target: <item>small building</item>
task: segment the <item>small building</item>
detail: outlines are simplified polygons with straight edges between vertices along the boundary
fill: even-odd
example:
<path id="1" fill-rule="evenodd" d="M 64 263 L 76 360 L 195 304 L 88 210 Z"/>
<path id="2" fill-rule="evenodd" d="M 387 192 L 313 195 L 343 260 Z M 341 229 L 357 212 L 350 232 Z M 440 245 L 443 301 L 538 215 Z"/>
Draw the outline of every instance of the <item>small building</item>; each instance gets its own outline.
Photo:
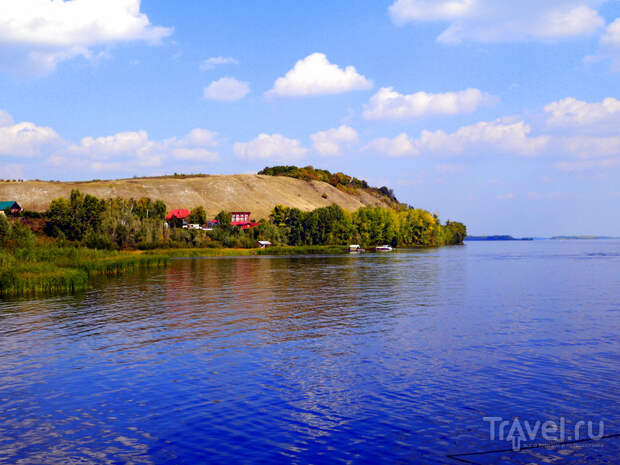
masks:
<path id="1" fill-rule="evenodd" d="M 190 215 L 190 211 L 186 209 L 174 209 L 169 212 L 166 216 L 166 220 L 170 221 L 175 219 L 179 220 L 183 220 L 187 219 Z"/>
<path id="2" fill-rule="evenodd" d="M 23 208 L 15 201 L 0 201 L 0 210 L 3 214 L 7 211 L 8 211 L 12 214 L 16 214 L 22 212 Z"/>
<path id="3" fill-rule="evenodd" d="M 259 240 L 258 242 L 257 240 L 257 244 L 260 248 L 264 248 L 272 246 L 272 243 L 269 241 Z"/>
<path id="4" fill-rule="evenodd" d="M 255 227 L 260 223 L 250 221 L 250 212 L 231 212 L 231 225 L 236 226 L 242 229 L 247 229 Z"/>
<path id="5" fill-rule="evenodd" d="M 239 222 L 242 223 L 248 223 L 250 220 L 250 212 L 231 212 L 231 223 Z"/>
<path id="6" fill-rule="evenodd" d="M 190 211 L 186 209 L 174 209 L 169 212 L 166 216 L 167 224 L 171 225 L 170 226 L 187 228 L 187 221 L 190 215 Z"/>

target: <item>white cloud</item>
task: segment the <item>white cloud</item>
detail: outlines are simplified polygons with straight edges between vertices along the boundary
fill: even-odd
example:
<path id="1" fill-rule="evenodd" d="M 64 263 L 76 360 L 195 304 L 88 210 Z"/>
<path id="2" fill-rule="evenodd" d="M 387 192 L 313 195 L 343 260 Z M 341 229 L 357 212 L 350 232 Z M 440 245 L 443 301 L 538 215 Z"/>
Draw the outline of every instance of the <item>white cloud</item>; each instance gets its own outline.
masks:
<path id="1" fill-rule="evenodd" d="M 84 155 L 98 159 L 106 159 L 111 157 L 128 156 L 143 152 L 152 147 L 152 143 L 149 139 L 146 131 L 140 131 L 136 132 L 123 132 L 108 136 L 95 138 L 90 136 L 84 137 L 79 145 L 73 145 L 68 149 L 72 153 Z"/>
<path id="2" fill-rule="evenodd" d="M 595 55 L 590 57 L 586 57 L 586 61 L 596 61 L 605 58 L 611 59 L 613 71 L 620 71 L 620 18 L 616 18 L 613 22 L 609 24 L 600 39 L 600 45 L 598 53 Z"/>
<path id="3" fill-rule="evenodd" d="M 578 135 L 559 138 L 558 141 L 565 151 L 584 159 L 614 156 L 620 157 L 620 136 L 613 136 L 603 137 Z"/>
<path id="4" fill-rule="evenodd" d="M 231 102 L 239 100 L 246 96 L 250 92 L 250 88 L 247 82 L 240 81 L 232 77 L 224 77 L 216 81 L 213 81 L 209 86 L 204 89 L 204 96 L 206 99 Z"/>
<path id="5" fill-rule="evenodd" d="M 490 122 L 483 122 L 461 127 L 453 133 L 447 133 L 440 130 L 432 132 L 424 130 L 416 141 L 419 151 L 425 151 L 458 154 L 477 150 L 498 153 L 504 153 L 528 156 L 537 155 L 545 149 L 549 141 L 549 136 L 530 137 L 531 127 L 522 121 L 514 121 L 500 119 Z"/>
<path id="6" fill-rule="evenodd" d="M 140 12 L 140 0 L 75 0 L 71 1 L 51 0 L 3 0 L 0 18 L 0 65 L 10 70 L 18 69 L 24 72 L 35 74 L 46 74 L 53 71 L 58 63 L 79 56 L 92 57 L 94 47 L 108 47 L 122 42 L 135 41 L 143 41 L 149 43 L 157 43 L 172 33 L 172 29 L 158 26 L 153 26 L 146 15 Z"/>
<path id="7" fill-rule="evenodd" d="M 181 144 L 189 146 L 207 146 L 214 147 L 218 145 L 217 136 L 216 132 L 201 128 L 196 128 L 191 130 L 189 134 L 180 140 Z"/>
<path id="8" fill-rule="evenodd" d="M 235 64 L 239 64 L 238 60 L 232 57 L 226 57 L 219 56 L 215 57 L 211 57 L 202 61 L 200 65 L 200 69 L 204 71 L 209 70 L 215 69 L 218 65 Z"/>
<path id="9" fill-rule="evenodd" d="M 12 116 L 3 111 L 0 111 L 0 155 L 14 157 L 34 157 L 42 155 L 58 146 L 62 144 L 62 140 L 58 134 L 51 128 L 38 126 L 31 122 L 23 122 L 14 124 Z"/>
<path id="10" fill-rule="evenodd" d="M 319 154 L 325 156 L 336 156 L 341 154 L 344 148 L 350 148 L 358 142 L 358 133 L 352 128 L 346 125 L 342 125 L 337 128 L 333 128 L 325 131 L 320 131 L 313 134 L 310 137 L 313 143 L 314 150 Z"/>
<path id="11" fill-rule="evenodd" d="M 370 99 L 369 103 L 365 105 L 363 115 L 365 119 L 392 119 L 415 118 L 427 115 L 453 115 L 463 113 L 472 113 L 481 105 L 492 100 L 491 96 L 482 92 L 478 89 L 472 88 L 457 92 L 435 93 L 418 92 L 405 95 L 394 91 L 392 87 L 383 87 L 374 95 Z"/>
<path id="12" fill-rule="evenodd" d="M 366 150 L 373 150 L 393 156 L 414 155 L 429 153 L 449 155 L 461 154 L 503 153 L 527 156 L 532 156 L 541 153 L 547 146 L 550 140 L 548 136 L 530 137 L 531 127 L 522 121 L 497 120 L 490 122 L 481 122 L 471 125 L 460 127 L 456 132 L 448 133 L 441 130 L 431 131 L 423 130 L 418 138 L 414 139 L 403 133 L 392 139 L 386 138 L 376 139 L 366 146 Z"/>
<path id="13" fill-rule="evenodd" d="M 604 33 L 601 37 L 601 44 L 614 47 L 620 47 L 620 18 L 616 18 L 612 23 L 608 25 Z"/>
<path id="14" fill-rule="evenodd" d="M 218 154 L 205 148 L 217 146 L 216 133 L 202 128 L 196 128 L 180 140 L 175 137 L 158 141 L 151 140 L 146 131 L 128 132 L 123 132 L 103 137 L 84 137 L 79 144 L 73 144 L 66 150 L 66 154 L 58 153 L 53 156 L 50 161 L 54 164 L 63 163 L 71 159 L 84 163 L 89 168 L 97 170 L 112 169 L 124 169 L 136 167 L 149 167 L 162 165 L 166 160 L 173 159 L 184 161 L 194 161 L 211 162 L 219 159 Z"/>
<path id="15" fill-rule="evenodd" d="M 373 151 L 386 154 L 390 156 L 411 156 L 418 155 L 419 151 L 416 146 L 416 141 L 408 136 L 406 133 L 402 133 L 392 139 L 384 137 L 375 139 L 363 148 L 366 151 Z"/>
<path id="16" fill-rule="evenodd" d="M 605 22 L 596 9 L 604 0 L 523 0 L 499 3 L 495 0 L 396 0 L 388 9 L 394 24 L 401 25 L 411 22 L 439 21 L 448 23 L 448 27 L 438 36 L 437 41 L 445 43 L 458 43 L 464 41 L 489 42 L 512 42 L 534 40 L 549 41 L 591 35 L 603 28 Z"/>
<path id="17" fill-rule="evenodd" d="M 337 94 L 357 90 L 364 90 L 372 88 L 373 83 L 362 75 L 357 72 L 354 66 L 348 66 L 343 69 L 337 65 L 329 62 L 325 54 L 321 53 L 314 53 L 298 61 L 292 69 L 276 80 L 272 89 L 265 94 L 269 96 L 277 96 L 281 97 L 302 96 Z"/>
<path id="18" fill-rule="evenodd" d="M 620 124 L 620 100 L 610 97 L 604 99 L 600 102 L 590 103 L 570 97 L 546 105 L 543 110 L 548 114 L 547 123 L 549 127 L 558 128 L 578 128 L 583 131 L 584 130 L 599 132 L 603 132 L 610 131 L 616 133 Z"/>
<path id="19" fill-rule="evenodd" d="M 234 153 L 240 158 L 249 159 L 268 159 L 285 161 L 292 160 L 296 160 L 304 156 L 309 150 L 302 147 L 299 140 L 295 139 L 290 139 L 280 134 L 268 134 L 262 133 L 253 140 L 248 142 L 238 142 L 234 144 L 233 149 Z"/>

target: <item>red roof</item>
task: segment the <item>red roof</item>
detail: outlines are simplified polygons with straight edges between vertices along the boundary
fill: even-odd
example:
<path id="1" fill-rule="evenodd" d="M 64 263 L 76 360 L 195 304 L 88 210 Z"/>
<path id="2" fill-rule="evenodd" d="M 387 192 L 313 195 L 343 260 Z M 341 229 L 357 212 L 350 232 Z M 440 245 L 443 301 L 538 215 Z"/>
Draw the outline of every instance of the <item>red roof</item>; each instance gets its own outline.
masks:
<path id="1" fill-rule="evenodd" d="M 183 219 L 189 216 L 190 215 L 190 211 L 185 209 L 175 209 L 170 211 L 166 217 L 166 220 L 171 220 L 172 218 Z"/>
<path id="2" fill-rule="evenodd" d="M 231 222 L 231 225 L 236 226 L 242 229 L 247 229 L 255 227 L 259 225 L 259 223 L 250 221 L 251 222 L 241 221 L 234 221 L 236 222 Z"/>

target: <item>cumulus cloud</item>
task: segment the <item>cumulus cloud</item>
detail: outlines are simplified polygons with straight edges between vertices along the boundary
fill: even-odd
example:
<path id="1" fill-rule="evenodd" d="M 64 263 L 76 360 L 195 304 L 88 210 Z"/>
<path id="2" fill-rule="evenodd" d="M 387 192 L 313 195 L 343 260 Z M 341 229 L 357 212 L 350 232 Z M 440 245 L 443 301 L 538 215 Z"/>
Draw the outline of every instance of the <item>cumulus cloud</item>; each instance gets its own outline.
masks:
<path id="1" fill-rule="evenodd" d="M 535 40 L 549 41 L 591 35 L 603 28 L 605 23 L 595 8 L 601 4 L 603 0 L 546 0 L 542 2 L 535 0 L 523 0 L 498 4 L 497 0 L 396 0 L 388 9 L 394 24 L 401 25 L 411 22 L 444 22 L 449 25 L 436 39 L 443 43 L 459 43 L 463 41 L 488 42 L 513 42 Z"/>
<path id="2" fill-rule="evenodd" d="M 62 139 L 52 128 L 39 126 L 31 122 L 22 122 L 15 124 L 10 114 L 4 111 L 0 110 L 0 155 L 5 156 L 22 158 L 25 157 L 35 157 L 46 153 L 62 144 Z"/>
<path id="3" fill-rule="evenodd" d="M 620 136 L 612 136 L 602 137 L 577 135 L 559 138 L 558 141 L 564 150 L 575 155 L 580 158 L 589 159 L 589 158 L 612 157 L 616 156 L 620 158 Z"/>
<path id="4" fill-rule="evenodd" d="M 478 89 L 472 88 L 457 92 L 435 93 L 418 92 L 411 94 L 402 94 L 394 91 L 392 87 L 383 87 L 374 95 L 370 99 L 369 103 L 365 105 L 363 115 L 364 119 L 393 119 L 416 118 L 428 115 L 452 115 L 464 113 L 472 113 L 481 105 L 492 100 L 491 96 L 482 92 Z"/>
<path id="5" fill-rule="evenodd" d="M 283 97 L 337 94 L 357 90 L 364 90 L 372 88 L 373 82 L 357 72 L 356 68 L 352 66 L 347 66 L 343 69 L 337 65 L 329 62 L 325 54 L 321 53 L 314 53 L 297 62 L 284 76 L 276 80 L 272 89 L 265 94 L 269 97 L 274 96 Z"/>
<path id="6" fill-rule="evenodd" d="M 433 131 L 423 130 L 419 137 L 414 139 L 403 133 L 392 139 L 386 138 L 379 138 L 372 141 L 366 146 L 366 150 L 372 150 L 392 156 L 417 155 L 425 153 L 454 154 L 507 153 L 516 155 L 531 156 L 541 153 L 546 147 L 549 141 L 549 136 L 530 136 L 531 127 L 522 121 L 506 121 L 501 119 L 490 122 L 482 122 L 461 127 L 453 133 L 447 133 L 441 130 Z"/>
<path id="7" fill-rule="evenodd" d="M 314 150 L 319 154 L 325 156 L 336 156 L 341 154 L 343 149 L 352 147 L 354 145 L 358 143 L 358 133 L 352 128 L 346 125 L 342 125 L 337 128 L 333 128 L 325 131 L 320 131 L 313 134 L 310 137 L 313 143 Z"/>
<path id="8" fill-rule="evenodd" d="M 254 140 L 247 142 L 238 142 L 233 145 L 233 151 L 239 158 L 250 159 L 268 159 L 284 161 L 296 160 L 304 156 L 309 150 L 303 147 L 298 139 L 291 139 L 279 134 L 272 134 L 260 133 Z"/>
<path id="9" fill-rule="evenodd" d="M 577 128 L 584 130 L 599 132 L 606 132 L 608 131 L 617 132 L 620 121 L 620 100 L 610 97 L 606 98 L 600 102 L 589 103 L 570 97 L 545 105 L 544 110 L 547 115 L 547 123 L 549 127 L 558 128 Z"/>
<path id="10" fill-rule="evenodd" d="M 201 128 L 195 128 L 190 131 L 190 133 L 181 139 L 180 143 L 185 146 L 205 146 L 214 147 L 220 144 L 217 138 L 218 134 L 216 132 Z"/>
<path id="11" fill-rule="evenodd" d="M 545 149 L 549 141 L 549 136 L 530 136 L 531 126 L 522 121 L 514 121 L 500 119 L 490 122 L 481 122 L 461 127 L 456 132 L 448 133 L 440 130 L 431 132 L 424 130 L 416 141 L 419 151 L 440 152 L 458 154 L 477 150 L 504 153 L 527 156 L 537 155 Z"/>
<path id="12" fill-rule="evenodd" d="M 150 139 L 146 131 L 122 132 L 110 136 L 96 137 L 83 137 L 79 144 L 74 144 L 68 147 L 65 154 L 57 153 L 49 160 L 56 165 L 72 160 L 82 163 L 94 170 L 117 169 L 125 164 L 124 168 L 133 167 L 150 167 L 162 165 L 164 161 L 172 159 L 206 162 L 218 161 L 218 153 L 204 148 L 217 146 L 216 133 L 202 128 L 196 128 L 184 137 L 179 139 L 175 137 L 158 141 Z"/>
<path id="13" fill-rule="evenodd" d="M 77 0 L 69 1 L 47 0 L 3 0 L 0 18 L 0 65 L 10 70 L 18 69 L 23 72 L 40 75 L 52 72 L 58 63 L 79 56 L 92 57 L 96 47 L 108 47 L 122 42 L 141 41 L 154 44 L 173 33 L 171 28 L 153 26 L 146 15 L 140 12 L 140 0 Z"/>
<path id="14" fill-rule="evenodd" d="M 213 81 L 209 86 L 204 89 L 204 98 L 212 100 L 231 102 L 240 100 L 250 92 L 250 88 L 247 82 L 240 81 L 232 77 L 224 77 L 216 81 Z"/>
<path id="15" fill-rule="evenodd" d="M 610 59 L 612 63 L 612 71 L 620 71 L 620 18 L 617 18 L 611 23 L 606 28 L 600 39 L 600 46 L 597 54 L 586 58 L 587 61 L 597 61 L 601 59 Z"/>
<path id="16" fill-rule="evenodd" d="M 204 71 L 215 69 L 217 66 L 229 64 L 239 64 L 238 60 L 232 57 L 226 57 L 219 56 L 215 57 L 211 57 L 206 59 L 202 61 L 200 65 L 200 69 Z"/>
<path id="17" fill-rule="evenodd" d="M 459 157 L 485 155 L 543 156 L 553 161 L 555 168 L 567 171 L 620 167 L 620 137 L 617 130 L 620 120 L 620 101 L 610 97 L 598 102 L 587 102 L 569 98 L 550 103 L 544 107 L 545 120 L 536 118 L 534 128 L 519 117 L 508 117 L 490 121 L 483 121 L 461 127 L 452 132 L 423 130 L 417 137 L 402 133 L 393 138 L 382 137 L 373 140 L 363 148 L 367 151 L 372 151 L 390 156 L 406 156 Z"/>
<path id="18" fill-rule="evenodd" d="M 373 151 L 396 157 L 401 156 L 411 156 L 418 155 L 419 151 L 415 140 L 411 138 L 405 133 L 402 133 L 393 138 L 382 137 L 374 139 L 368 144 L 364 148 L 365 151 Z"/>

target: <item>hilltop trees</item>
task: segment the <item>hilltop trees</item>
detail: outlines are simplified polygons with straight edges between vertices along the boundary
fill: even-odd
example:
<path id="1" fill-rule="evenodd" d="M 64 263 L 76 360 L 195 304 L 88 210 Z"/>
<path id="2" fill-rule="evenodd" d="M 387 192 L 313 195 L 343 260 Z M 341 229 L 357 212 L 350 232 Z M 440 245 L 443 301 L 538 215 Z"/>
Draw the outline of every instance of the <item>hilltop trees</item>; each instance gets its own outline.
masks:
<path id="1" fill-rule="evenodd" d="M 356 189 L 364 190 L 377 196 L 383 198 L 391 205 L 395 207 L 401 207 L 392 190 L 385 186 L 378 188 L 369 186 L 366 181 L 345 174 L 341 172 L 333 173 L 327 170 L 317 169 L 311 166 L 307 166 L 302 168 L 291 165 L 278 165 L 280 166 L 266 167 L 258 173 L 259 175 L 282 176 L 290 177 L 307 181 L 320 181 L 328 183 L 337 188 L 351 194 L 357 194 Z"/>

